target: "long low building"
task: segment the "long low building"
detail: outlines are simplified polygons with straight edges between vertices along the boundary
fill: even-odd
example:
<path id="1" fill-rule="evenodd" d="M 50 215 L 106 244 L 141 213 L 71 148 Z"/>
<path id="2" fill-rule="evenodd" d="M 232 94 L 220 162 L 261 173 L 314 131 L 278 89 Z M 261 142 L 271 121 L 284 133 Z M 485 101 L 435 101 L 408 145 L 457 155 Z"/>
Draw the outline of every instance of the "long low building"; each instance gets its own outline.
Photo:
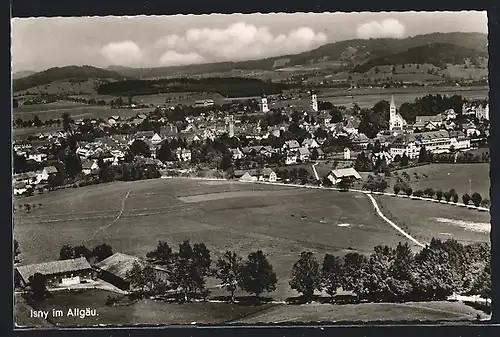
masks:
<path id="1" fill-rule="evenodd" d="M 447 153 L 452 149 L 460 151 L 461 150 L 467 150 L 471 148 L 470 138 L 460 131 L 449 131 L 442 130 L 438 131 L 415 133 L 403 134 L 397 137 L 391 145 L 390 152 L 392 158 L 394 158 L 398 155 L 402 157 L 404 153 L 411 159 L 417 158 L 419 156 L 420 150 L 423 147 L 432 153 Z"/>
<path id="2" fill-rule="evenodd" d="M 54 261 L 44 263 L 21 266 L 17 266 L 15 272 L 21 285 L 24 286 L 28 286 L 31 281 L 31 277 L 38 273 L 46 277 L 46 287 L 61 287 L 78 284 L 95 278 L 95 273 L 88 261 L 83 257 L 80 258 Z"/>

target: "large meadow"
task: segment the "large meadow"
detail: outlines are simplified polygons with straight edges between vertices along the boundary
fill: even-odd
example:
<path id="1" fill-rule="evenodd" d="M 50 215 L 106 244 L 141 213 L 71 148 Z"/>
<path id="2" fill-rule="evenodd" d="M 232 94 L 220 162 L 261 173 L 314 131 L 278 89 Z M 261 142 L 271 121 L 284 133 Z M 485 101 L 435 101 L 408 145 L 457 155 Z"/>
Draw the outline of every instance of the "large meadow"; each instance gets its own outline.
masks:
<path id="1" fill-rule="evenodd" d="M 51 192 L 15 201 L 14 234 L 21 247 L 23 264 L 57 260 L 60 248 L 65 244 L 74 245 L 84 244 L 93 247 L 101 243 L 109 243 L 115 251 L 143 257 L 156 246 L 159 239 L 175 247 L 184 240 L 205 243 L 215 258 L 226 250 L 233 250 L 243 256 L 260 248 L 267 254 L 279 278 L 278 288 L 272 296 L 281 299 L 297 295 L 287 284 L 293 264 L 304 250 L 313 251 L 320 260 L 325 253 L 333 253 L 341 256 L 352 251 L 370 253 L 375 245 L 394 245 L 407 240 L 376 214 L 368 196 L 360 193 L 219 181 L 192 180 L 179 178 L 129 182 L 120 182 Z M 474 230 L 460 222 L 489 223 L 489 213 L 427 202 L 379 196 L 381 206 L 396 223 L 400 222 L 426 244 L 432 237 L 453 238 L 466 242 L 489 240 L 489 233 Z M 24 203 L 37 204 L 36 208 L 28 213 L 21 207 Z"/>

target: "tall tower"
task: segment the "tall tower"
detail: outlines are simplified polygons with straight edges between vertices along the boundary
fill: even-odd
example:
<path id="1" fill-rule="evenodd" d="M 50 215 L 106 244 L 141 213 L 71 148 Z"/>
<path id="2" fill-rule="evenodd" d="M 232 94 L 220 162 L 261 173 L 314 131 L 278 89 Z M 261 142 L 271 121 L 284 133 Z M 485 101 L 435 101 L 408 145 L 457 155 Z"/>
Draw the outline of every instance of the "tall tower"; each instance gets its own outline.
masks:
<path id="1" fill-rule="evenodd" d="M 229 120 L 229 137 L 232 138 L 234 137 L 234 116 L 232 115 L 230 115 Z"/>
<path id="2" fill-rule="evenodd" d="M 392 94 L 391 98 L 390 107 L 389 126 L 389 130 L 393 130 L 397 125 L 398 120 L 397 117 L 397 113 L 396 106 L 394 101 L 394 97 Z"/>
<path id="3" fill-rule="evenodd" d="M 269 110 L 267 97 L 264 93 L 261 98 L 261 112 L 265 113 L 269 112 Z"/>
<path id="4" fill-rule="evenodd" d="M 316 112 L 318 111 L 318 105 L 317 96 L 316 92 L 312 91 L 311 92 L 311 109 Z"/>

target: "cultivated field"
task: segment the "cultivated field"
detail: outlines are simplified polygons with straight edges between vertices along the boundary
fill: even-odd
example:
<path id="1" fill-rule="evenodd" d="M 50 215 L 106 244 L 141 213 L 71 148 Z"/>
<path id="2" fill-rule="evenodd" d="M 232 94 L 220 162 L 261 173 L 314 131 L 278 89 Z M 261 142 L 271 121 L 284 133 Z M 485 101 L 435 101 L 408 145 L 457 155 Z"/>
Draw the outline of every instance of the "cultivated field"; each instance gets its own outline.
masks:
<path id="1" fill-rule="evenodd" d="M 100 117 L 105 119 L 117 115 L 126 118 L 132 117 L 139 113 L 148 112 L 152 109 L 112 109 L 108 106 L 87 105 L 82 103 L 62 102 L 55 102 L 55 103 L 35 105 L 26 105 L 13 109 L 13 119 L 20 117 L 23 119 L 32 119 L 36 114 L 41 120 L 52 119 L 59 119 L 63 113 L 68 113 L 73 119 L 94 118 L 98 118 Z"/>
<path id="2" fill-rule="evenodd" d="M 20 245 L 24 264 L 58 259 L 59 251 L 63 244 L 77 245 L 84 244 L 91 247 L 104 242 L 111 244 L 115 252 L 121 252 L 144 257 L 147 252 L 154 249 L 158 240 L 164 240 L 174 247 L 187 238 L 194 242 L 204 242 L 211 250 L 215 258 L 225 250 L 233 250 L 244 256 L 253 251 L 261 249 L 267 254 L 277 273 L 279 279 L 278 290 L 271 296 L 281 299 L 298 295 L 287 286 L 292 266 L 302 251 L 307 250 L 315 252 L 320 260 L 326 252 L 342 255 L 350 251 L 370 253 L 375 245 L 393 245 L 408 240 L 377 216 L 367 196 L 360 193 L 342 192 L 218 181 L 206 181 L 182 179 L 157 179 L 148 181 L 122 182 L 52 192 L 20 200 L 15 205 L 26 203 L 43 205 L 28 213 L 24 210 L 17 210 L 14 216 L 14 234 Z M 440 232 L 450 232 L 448 223 L 434 222 L 432 227 L 423 222 L 421 214 L 427 214 L 431 217 L 474 221 L 487 215 L 475 211 L 444 205 L 424 204 L 418 209 L 421 202 L 395 199 L 394 204 L 399 206 L 390 210 L 394 216 L 404 218 L 405 225 L 413 231 L 421 227 L 425 229 L 427 237 L 437 236 Z M 489 240 L 484 234 L 478 239 L 477 234 L 455 225 L 455 234 L 464 240 Z M 119 216 L 124 198 L 124 212 Z"/>

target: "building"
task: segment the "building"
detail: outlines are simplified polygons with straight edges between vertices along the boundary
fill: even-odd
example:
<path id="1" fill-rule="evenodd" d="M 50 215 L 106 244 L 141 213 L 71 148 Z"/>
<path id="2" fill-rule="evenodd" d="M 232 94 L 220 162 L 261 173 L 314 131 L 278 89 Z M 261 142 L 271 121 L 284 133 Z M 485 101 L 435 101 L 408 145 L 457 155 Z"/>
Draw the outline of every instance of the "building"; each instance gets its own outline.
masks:
<path id="1" fill-rule="evenodd" d="M 487 105 L 481 105 L 476 108 L 476 117 L 480 120 L 482 119 L 489 120 L 489 104 L 485 104 Z"/>
<path id="2" fill-rule="evenodd" d="M 86 175 L 89 175 L 95 172 L 99 169 L 99 166 L 96 161 L 86 161 L 82 163 L 82 173 Z"/>
<path id="3" fill-rule="evenodd" d="M 297 149 L 297 152 L 298 158 L 301 162 L 305 162 L 309 161 L 311 153 L 310 152 L 307 148 L 302 147 L 302 148 Z"/>
<path id="4" fill-rule="evenodd" d="M 391 145 L 390 152 L 391 157 L 394 159 L 397 155 L 402 156 L 405 154 L 411 159 L 417 158 L 420 153 L 420 149 L 423 147 L 432 153 L 446 153 L 453 149 L 454 150 L 468 150 L 470 147 L 470 138 L 462 132 L 439 130 L 441 131 L 434 131 L 400 135 Z"/>
<path id="5" fill-rule="evenodd" d="M 243 157 L 243 152 L 238 148 L 232 148 L 234 149 L 230 149 L 230 151 L 232 155 L 232 159 L 235 160 L 241 160 Z"/>
<path id="6" fill-rule="evenodd" d="M 328 179 L 334 184 L 336 184 L 343 180 L 341 179 L 346 179 L 361 180 L 361 177 L 359 173 L 353 168 L 346 168 L 342 169 L 335 169 L 331 170 L 327 176 Z"/>
<path id="7" fill-rule="evenodd" d="M 254 176 L 252 176 L 247 170 L 239 179 L 239 181 L 246 182 L 253 182 L 258 180 L 258 178 Z"/>
<path id="8" fill-rule="evenodd" d="M 48 180 L 50 176 L 54 176 L 58 174 L 58 170 L 53 166 L 47 166 L 49 167 L 45 167 L 43 170 L 39 171 L 36 172 L 36 178 L 38 183 L 44 181 L 48 181 Z"/>
<path id="9" fill-rule="evenodd" d="M 345 154 L 343 156 L 344 160 L 350 160 L 351 158 L 351 152 L 349 148 L 345 148 L 343 153 Z"/>
<path id="10" fill-rule="evenodd" d="M 178 148 L 176 154 L 179 160 L 180 161 L 187 162 L 191 161 L 191 151 L 188 149 L 184 149 Z"/>
<path id="11" fill-rule="evenodd" d="M 442 114 L 437 114 L 439 115 L 431 116 L 416 116 L 416 121 L 413 127 L 414 130 L 427 131 L 432 131 L 440 129 L 444 124 L 444 119 Z"/>
<path id="12" fill-rule="evenodd" d="M 390 131 L 397 130 L 403 130 L 405 126 L 407 126 L 406 122 L 403 118 L 397 111 L 393 95 L 391 98 L 390 107 L 389 128 Z"/>
<path id="13" fill-rule="evenodd" d="M 46 277 L 46 287 L 64 287 L 87 282 L 95 278 L 95 273 L 89 263 L 83 256 L 79 258 L 55 261 L 37 264 L 34 264 L 16 267 L 16 274 L 22 286 L 26 286 L 30 284 L 30 278 L 38 273 Z"/>
<path id="14" fill-rule="evenodd" d="M 268 168 L 264 168 L 262 172 L 262 176 L 264 181 L 272 182 L 276 182 L 277 180 L 277 176 L 275 172 L 272 169 Z"/>
<path id="15" fill-rule="evenodd" d="M 229 138 L 233 138 L 235 136 L 234 127 L 234 117 L 235 116 L 231 115 L 229 117 L 229 129 L 228 134 Z"/>
<path id="16" fill-rule="evenodd" d="M 287 140 L 283 146 L 283 150 L 286 151 L 292 151 L 297 149 L 300 148 L 300 144 L 295 140 L 289 140 L 288 142 Z"/>
<path id="17" fill-rule="evenodd" d="M 209 107 L 214 105 L 214 100 L 210 99 L 207 99 L 203 100 L 199 100 L 195 101 L 195 107 Z"/>
<path id="18" fill-rule="evenodd" d="M 132 270 L 135 262 L 140 263 L 138 264 L 142 267 L 146 266 L 146 262 L 137 257 L 121 253 L 116 253 L 98 263 L 96 266 L 98 269 L 98 277 L 103 280 L 110 283 L 123 290 L 130 290 L 130 281 L 128 277 L 127 278 L 127 273 Z"/>
<path id="19" fill-rule="evenodd" d="M 264 93 L 261 98 L 260 109 L 261 107 L 261 112 L 265 113 L 269 112 L 268 100 L 266 95 Z"/>
<path id="20" fill-rule="evenodd" d="M 319 145 L 315 139 L 305 139 L 302 144 L 302 148 L 303 147 L 308 149 L 319 148 Z"/>
<path id="21" fill-rule="evenodd" d="M 310 92 L 311 96 L 310 101 L 311 99 L 310 106 L 312 111 L 317 112 L 318 110 L 318 104 L 317 95 L 315 91 L 312 91 Z"/>

